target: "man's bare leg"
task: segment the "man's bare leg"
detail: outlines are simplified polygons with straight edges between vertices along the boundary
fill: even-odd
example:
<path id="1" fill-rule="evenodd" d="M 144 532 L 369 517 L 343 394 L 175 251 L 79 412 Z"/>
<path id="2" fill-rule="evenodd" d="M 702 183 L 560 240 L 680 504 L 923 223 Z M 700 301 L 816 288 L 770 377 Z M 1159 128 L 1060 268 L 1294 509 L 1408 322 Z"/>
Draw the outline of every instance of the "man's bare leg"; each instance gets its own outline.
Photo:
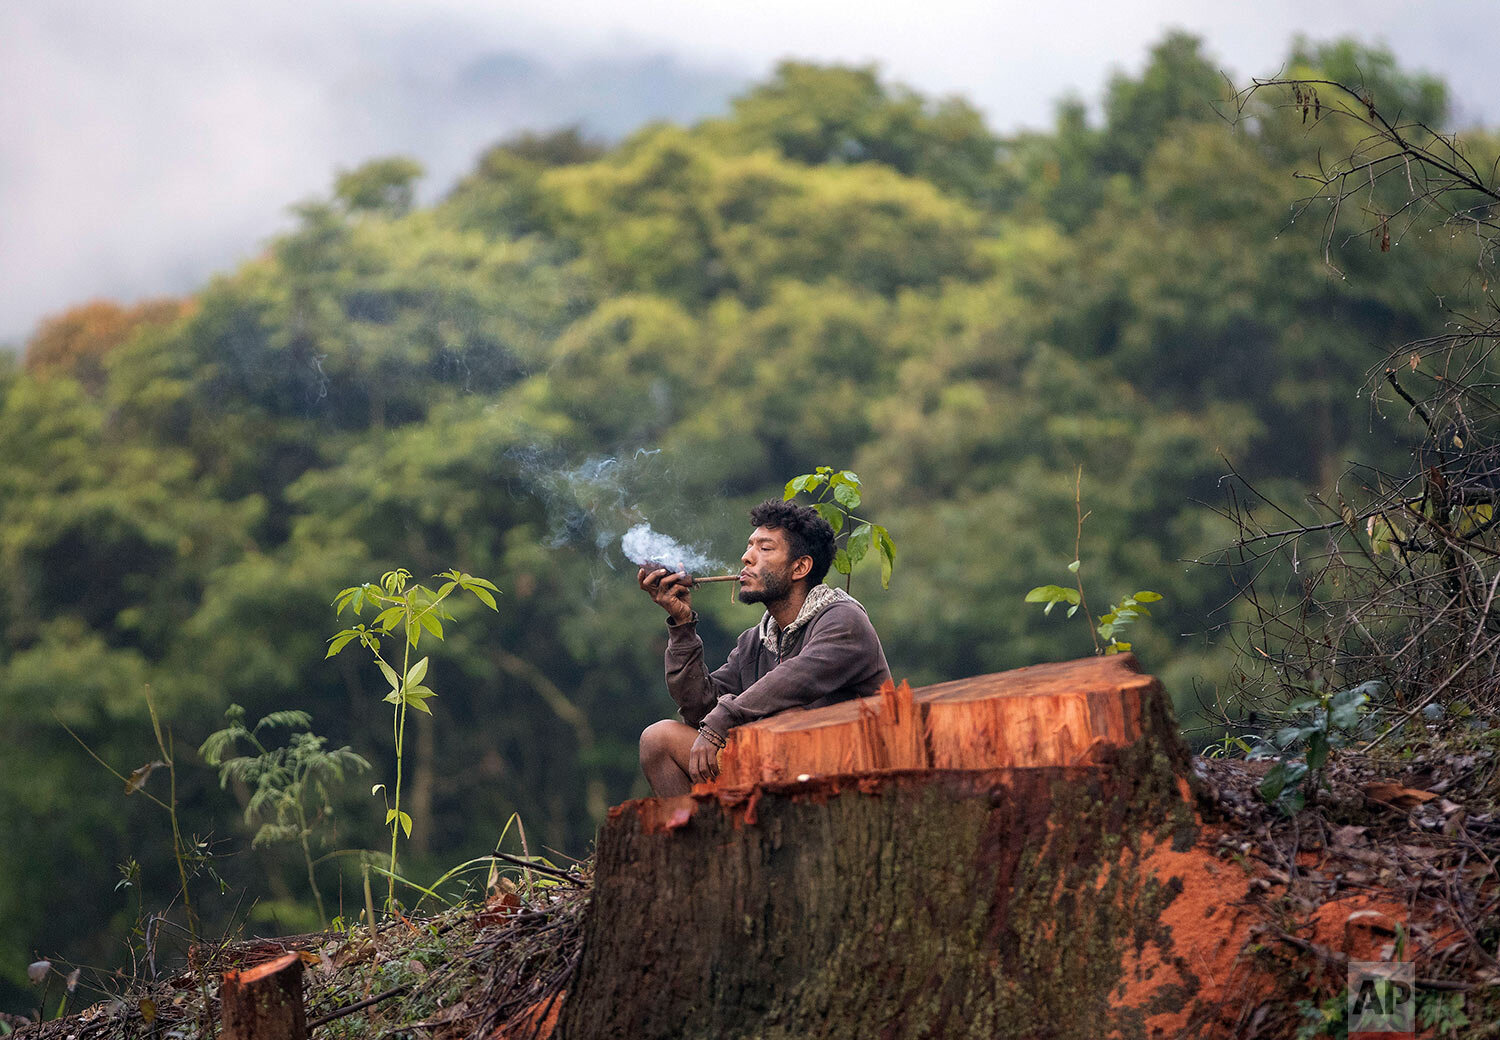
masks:
<path id="1" fill-rule="evenodd" d="M 688 771 L 690 751 L 698 733 L 694 728 L 675 720 L 661 720 L 643 730 L 640 741 L 640 759 L 642 768 L 657 798 L 691 793 L 692 782 Z"/>

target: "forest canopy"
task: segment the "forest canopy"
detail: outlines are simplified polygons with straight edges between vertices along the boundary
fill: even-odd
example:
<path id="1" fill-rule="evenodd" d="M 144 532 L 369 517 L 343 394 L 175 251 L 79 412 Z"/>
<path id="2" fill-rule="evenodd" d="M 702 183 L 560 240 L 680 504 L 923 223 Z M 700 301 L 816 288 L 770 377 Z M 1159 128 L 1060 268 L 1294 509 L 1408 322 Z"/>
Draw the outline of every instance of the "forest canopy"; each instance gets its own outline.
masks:
<path id="1" fill-rule="evenodd" d="M 897 676 L 929 682 L 1090 653 L 1089 632 L 1026 607 L 1026 590 L 1064 574 L 1075 553 L 1077 472 L 1082 471 L 1082 577 L 1102 599 L 1149 587 L 1165 597 L 1132 638 L 1191 720 L 1195 690 L 1225 674 L 1226 575 L 1191 563 L 1232 537 L 1211 509 L 1228 462 L 1269 489 L 1326 488 L 1351 457 L 1399 466 L 1420 436 L 1403 407 L 1371 398 L 1366 372 L 1394 345 L 1437 331 L 1471 286 L 1471 264 L 1417 227 L 1386 251 L 1361 236 L 1324 242 L 1317 218 L 1292 219 L 1309 188 L 1293 176 L 1331 146 L 1270 98 L 1237 123 L 1224 118 L 1224 80 L 1196 38 L 1173 33 L 1154 47 L 1141 74 L 1114 77 L 1093 120 L 1082 102 L 1062 102 L 1049 129 L 1001 137 L 963 99 L 929 99 L 868 69 L 785 63 L 718 117 L 692 126 L 648 125 L 615 144 L 560 130 L 496 144 L 433 206 L 414 203 L 420 166 L 397 156 L 336 173 L 327 196 L 298 204 L 294 229 L 183 300 L 85 303 L 42 324 L 19 363 L 0 369 L 0 708 L 11 756 L 0 776 L 8 839 L 0 845 L 0 975 L 18 1007 L 33 953 L 113 964 L 139 904 L 165 906 L 177 882 L 158 808 L 123 792 L 61 725 L 126 773 L 155 755 L 146 688 L 176 738 L 182 813 L 229 885 L 258 896 L 249 918 L 290 930 L 310 924 L 311 901 L 289 849 L 250 846 L 246 797 L 190 752 L 237 703 L 253 719 L 284 708 L 310 712 L 317 732 L 386 768 L 392 743 L 378 676 L 350 655 L 324 660 L 336 591 L 402 566 L 422 579 L 453 566 L 499 585 L 498 613 L 457 606 L 460 624 L 432 653 L 433 715 L 417 717 L 409 754 L 414 875 L 487 851 L 514 811 L 538 844 L 581 856 L 607 805 L 647 793 L 635 758 L 639 731 L 672 711 L 661 680 L 662 618 L 638 592 L 618 538 L 640 521 L 732 564 L 744 543 L 747 509 L 819 464 L 857 471 L 868 511 L 898 539 L 900 564 L 886 593 L 873 555 L 853 576 Z M 1299 43 L 1288 68 L 1368 84 L 1386 107 L 1440 124 L 1449 112 L 1444 84 L 1354 43 Z M 339 848 L 380 848 L 380 812 L 355 782 L 335 805 Z M 710 657 L 723 654 L 756 614 L 710 591 L 699 596 Z M 351 883 L 333 860 L 319 870 L 331 907 Z M 204 903 L 225 922 L 236 904 L 205 881 Z M 1493 155 L 1496 137 L 1476 130 L 1466 139 Z"/>

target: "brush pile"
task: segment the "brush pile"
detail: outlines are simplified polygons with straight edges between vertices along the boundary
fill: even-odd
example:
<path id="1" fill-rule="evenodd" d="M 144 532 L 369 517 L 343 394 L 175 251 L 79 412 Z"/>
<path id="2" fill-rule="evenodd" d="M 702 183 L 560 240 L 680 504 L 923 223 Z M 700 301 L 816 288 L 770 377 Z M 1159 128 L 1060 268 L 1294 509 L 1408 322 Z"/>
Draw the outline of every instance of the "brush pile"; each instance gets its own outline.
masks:
<path id="1" fill-rule="evenodd" d="M 306 1017 L 310 1034 L 324 1040 L 406 1035 L 453 1040 L 539 1040 L 550 1032 L 581 951 L 582 923 L 591 883 L 591 866 L 586 862 L 574 870 L 537 878 L 524 893 L 502 878 L 482 905 L 461 905 L 427 918 L 397 917 L 384 923 L 373 938 L 367 928 L 270 939 L 259 938 L 193 947 L 181 973 L 156 980 L 131 980 L 118 994 L 66 1018 L 38 1024 L 19 1021 L 0 1026 L 27 1040 L 134 1040 L 138 1038 L 208 1037 L 218 1035 L 220 978 L 225 969 L 250 967 L 294 951 L 304 963 Z"/>

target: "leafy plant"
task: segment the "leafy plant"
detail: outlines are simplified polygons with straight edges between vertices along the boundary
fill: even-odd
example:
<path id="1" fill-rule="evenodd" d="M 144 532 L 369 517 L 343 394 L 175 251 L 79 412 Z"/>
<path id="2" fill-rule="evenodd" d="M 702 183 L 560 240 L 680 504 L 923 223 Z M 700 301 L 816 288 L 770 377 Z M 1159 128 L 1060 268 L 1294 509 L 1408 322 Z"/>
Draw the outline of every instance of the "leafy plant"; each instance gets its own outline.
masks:
<path id="1" fill-rule="evenodd" d="M 1235 735 L 1226 731 L 1218 741 L 1205 747 L 1201 753 L 1202 758 L 1217 759 L 1224 759 L 1229 758 L 1237 754 L 1246 755 L 1253 753 L 1255 747 L 1242 736 Z"/>
<path id="2" fill-rule="evenodd" d="M 1319 1037 L 1328 1040 L 1345 1040 L 1348 1035 L 1348 989 L 1341 989 L 1320 1002 L 1308 999 L 1298 1000 L 1297 1006 L 1302 1018 L 1296 1034 L 1297 1040 L 1314 1040 Z"/>
<path id="3" fill-rule="evenodd" d="M 1091 627 L 1097 634 L 1095 641 L 1096 651 L 1107 655 L 1130 651 L 1134 644 L 1119 639 L 1119 632 L 1142 616 L 1150 616 L 1150 610 L 1144 604 L 1160 601 L 1163 597 L 1157 592 L 1142 590 L 1111 606 L 1109 611 L 1099 619 L 1097 626 L 1093 625 L 1093 619 L 1089 617 Z M 1066 617 L 1072 617 L 1080 608 L 1088 615 L 1080 581 L 1079 588 L 1071 589 L 1055 585 L 1039 586 L 1029 591 L 1024 600 L 1029 603 L 1044 603 L 1044 614 L 1049 614 L 1058 603 L 1065 602 L 1069 604 Z M 1081 567 L 1080 561 L 1075 560 L 1068 566 L 1076 575 Z"/>
<path id="4" fill-rule="evenodd" d="M 1069 588 L 1053 584 L 1035 587 L 1028 592 L 1024 601 L 1028 603 L 1043 603 L 1043 614 L 1048 616 L 1059 603 L 1068 603 L 1066 616 L 1070 618 L 1081 609 L 1088 622 L 1096 653 L 1113 654 L 1130 651 L 1134 644 L 1119 639 L 1119 632 L 1141 617 L 1151 615 L 1145 604 L 1160 601 L 1163 597 L 1154 591 L 1142 590 L 1111 606 L 1108 612 L 1100 618 L 1096 626 L 1088 607 L 1081 576 L 1081 537 L 1083 524 L 1090 514 L 1081 510 L 1081 466 L 1078 471 L 1075 486 L 1075 504 L 1077 511 L 1074 560 L 1067 567 L 1073 575 L 1075 587 Z"/>
<path id="5" fill-rule="evenodd" d="M 1272 747 L 1258 749 L 1257 757 L 1278 757 L 1263 779 L 1259 789 L 1263 799 L 1290 816 L 1316 797 L 1323 783 L 1326 765 L 1333 750 L 1349 743 L 1368 701 L 1384 687 L 1384 683 L 1373 680 L 1336 693 L 1320 693 L 1297 700 L 1288 709 L 1295 714 L 1294 721 L 1278 730 L 1272 741 Z"/>
<path id="6" fill-rule="evenodd" d="M 275 711 L 247 729 L 244 709 L 236 703 L 225 712 L 229 725 L 209 736 L 198 750 L 208 764 L 219 768 L 221 788 L 234 779 L 253 789 L 245 811 L 246 823 L 261 823 L 251 842 L 253 847 L 294 840 L 300 848 L 321 923 L 327 925 L 327 916 L 315 875 L 310 840 L 319 826 L 333 817 L 329 785 L 344 780 L 345 770 L 364 771 L 371 768 L 369 762 L 346 746 L 332 751 L 325 748 L 326 739 L 311 732 L 311 717 L 303 711 Z M 259 738 L 260 731 L 280 727 L 308 732 L 292 732 L 284 746 L 269 750 Z M 241 740 L 256 752 L 225 759 L 225 755 Z"/>
<path id="7" fill-rule="evenodd" d="M 1419 1026 L 1424 1030 L 1435 1030 L 1437 1036 L 1455 1035 L 1472 1023 L 1465 1011 L 1465 994 L 1461 992 L 1442 993 L 1423 990 L 1416 994 L 1416 1012 Z"/>
<path id="8" fill-rule="evenodd" d="M 168 814 L 172 831 L 174 861 L 178 870 L 179 888 L 190 936 L 195 942 L 199 937 L 199 921 L 190 896 L 189 880 L 206 871 L 223 891 L 226 886 L 213 867 L 208 841 L 195 834 L 191 840 L 184 838 L 179 820 L 173 736 L 171 729 L 163 726 L 150 687 L 145 687 L 145 698 L 160 758 L 139 766 L 127 777 L 108 763 L 53 711 L 54 717 L 62 727 L 97 763 L 123 783 L 125 796 L 141 794 Z M 166 769 L 169 780 L 169 789 L 165 800 L 146 790 L 146 784 L 154 773 Z M 132 858 L 129 862 L 130 871 L 124 880 L 139 884 L 139 864 Z"/>
<path id="9" fill-rule="evenodd" d="M 494 596 L 500 592 L 492 582 L 453 570 L 434 576 L 447 579 L 436 592 L 421 584 L 409 585 L 411 574 L 403 568 L 384 573 L 378 584 L 368 583 L 343 589 L 334 600 L 337 617 L 349 608 L 358 617 L 367 606 L 379 610 L 370 625 L 358 624 L 333 635 L 325 659 L 333 657 L 355 640 L 370 652 L 390 687 L 382 700 L 392 705 L 396 771 L 392 805 L 388 800 L 385 823 L 391 829 L 388 905 L 394 905 L 398 834 L 404 832 L 409 840 L 413 819 L 401 807 L 405 721 L 408 708 L 432 714 L 426 701 L 437 694 L 425 684 L 430 659 L 424 656 L 413 664 L 411 657 L 425 631 L 440 642 L 444 637 L 443 622 L 454 620 L 443 603 L 456 591 L 467 591 L 492 610 L 498 610 Z M 400 639 L 400 672 L 382 654 L 383 640 L 394 635 Z M 385 784 L 375 784 L 370 793 L 384 793 Z"/>
<path id="10" fill-rule="evenodd" d="M 852 570 L 874 547 L 880 555 L 882 588 L 888 589 L 896 558 L 896 546 L 887 529 L 853 513 L 862 505 L 862 483 L 854 472 L 820 465 L 811 473 L 800 475 L 787 482 L 784 489 L 784 500 L 790 501 L 802 492 L 815 497 L 811 507 L 834 529 L 836 539 L 843 538 L 835 553 L 833 568 L 846 577 L 846 591 L 852 586 Z"/>

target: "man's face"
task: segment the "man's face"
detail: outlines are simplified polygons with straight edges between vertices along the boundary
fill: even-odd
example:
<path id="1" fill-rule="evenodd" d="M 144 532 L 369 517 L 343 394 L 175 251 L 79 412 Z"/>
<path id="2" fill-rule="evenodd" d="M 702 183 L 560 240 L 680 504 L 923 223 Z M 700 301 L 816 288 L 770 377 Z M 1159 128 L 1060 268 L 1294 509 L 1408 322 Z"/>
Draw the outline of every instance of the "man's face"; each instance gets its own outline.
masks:
<path id="1" fill-rule="evenodd" d="M 790 558 L 790 547 L 784 530 L 759 527 L 750 536 L 742 561 L 738 597 L 744 603 L 770 603 L 785 599 L 791 592 L 796 579 L 793 572 L 796 561 Z"/>

